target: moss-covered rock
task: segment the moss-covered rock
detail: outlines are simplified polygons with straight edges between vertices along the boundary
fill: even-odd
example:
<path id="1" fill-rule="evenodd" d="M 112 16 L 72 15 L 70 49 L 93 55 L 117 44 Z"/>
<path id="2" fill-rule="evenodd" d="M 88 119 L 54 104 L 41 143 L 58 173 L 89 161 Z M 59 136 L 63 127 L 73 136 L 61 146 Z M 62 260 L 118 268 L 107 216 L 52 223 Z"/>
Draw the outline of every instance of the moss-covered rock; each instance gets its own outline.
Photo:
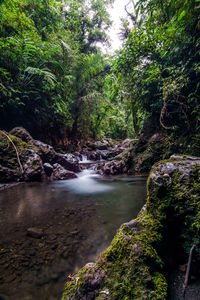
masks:
<path id="1" fill-rule="evenodd" d="M 16 136 L 0 131 L 0 182 L 6 182 L 26 180 L 26 181 L 41 180 L 43 171 L 42 163 L 40 157 L 37 153 L 37 148 L 30 142 L 25 142 L 20 138 Z"/>
<path id="2" fill-rule="evenodd" d="M 9 132 L 10 134 L 15 136 L 19 138 L 23 141 L 25 142 L 29 142 L 33 140 L 31 136 L 27 130 L 25 128 L 21 127 L 16 127 L 14 128 Z"/>
<path id="3" fill-rule="evenodd" d="M 165 156 L 167 146 L 167 142 L 163 135 L 159 133 L 156 133 L 146 139 L 142 136 L 138 141 L 134 148 L 130 151 L 130 158 L 128 162 L 128 166 L 129 172 L 143 174 L 147 174 L 150 170 L 154 163 L 155 163 L 164 158 Z"/>
<path id="4" fill-rule="evenodd" d="M 200 264 L 200 239 L 199 235 L 200 225 L 200 158 L 185 156 L 172 156 L 169 160 L 158 162 L 152 169 L 148 179 L 147 189 L 148 193 L 147 202 L 144 208 L 136 219 L 121 226 L 108 249 L 103 253 L 99 257 L 95 264 L 90 264 L 83 268 L 72 278 L 66 283 L 62 300 L 91 299 L 139 299 L 166 299 L 167 295 L 167 273 L 172 265 L 177 264 L 187 259 L 191 246 L 195 243 L 197 256 L 197 264 Z"/>

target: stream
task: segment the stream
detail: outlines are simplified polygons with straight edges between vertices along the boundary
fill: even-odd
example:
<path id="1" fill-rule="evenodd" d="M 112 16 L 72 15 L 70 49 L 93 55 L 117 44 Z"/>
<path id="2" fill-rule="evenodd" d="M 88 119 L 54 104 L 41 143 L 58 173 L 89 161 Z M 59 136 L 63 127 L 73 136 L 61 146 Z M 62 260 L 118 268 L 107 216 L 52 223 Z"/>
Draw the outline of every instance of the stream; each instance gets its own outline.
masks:
<path id="1" fill-rule="evenodd" d="M 120 225 L 135 218 L 144 204 L 146 195 L 146 178 L 129 176 L 101 177 L 92 170 L 92 162 L 85 160 L 81 163 L 88 167 L 78 174 L 78 178 L 74 179 L 53 182 L 33 183 L 23 183 L 0 192 L 0 300 L 57 300 L 61 298 L 63 287 L 67 277 L 76 272 L 88 262 L 93 262 L 101 252 L 107 248 Z M 34 236 L 34 231 L 39 236 Z"/>

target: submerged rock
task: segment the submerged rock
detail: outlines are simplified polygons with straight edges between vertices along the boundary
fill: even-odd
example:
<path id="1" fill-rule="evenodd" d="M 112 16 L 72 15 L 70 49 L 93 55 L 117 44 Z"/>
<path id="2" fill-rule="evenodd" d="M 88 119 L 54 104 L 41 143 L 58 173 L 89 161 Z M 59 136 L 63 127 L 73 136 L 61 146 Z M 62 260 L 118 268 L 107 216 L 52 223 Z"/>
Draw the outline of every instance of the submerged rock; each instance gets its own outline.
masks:
<path id="1" fill-rule="evenodd" d="M 28 228 L 27 231 L 27 235 L 34 238 L 41 238 L 43 235 L 43 231 L 42 229 L 33 227 L 34 228 Z"/>
<path id="2" fill-rule="evenodd" d="M 196 263 L 200 268 L 200 208 L 199 204 L 200 194 L 200 158 L 196 158 L 187 156 L 173 156 L 168 160 L 162 161 L 154 165 L 149 175 L 147 189 L 148 195 L 146 204 L 136 219 L 122 225 L 113 240 L 109 248 L 103 253 L 100 256 L 94 264 L 87 265 L 66 282 L 62 300 L 95 299 L 166 299 L 167 293 L 166 266 L 169 271 L 175 266 L 187 262 L 189 252 L 192 245 L 196 244 Z"/>

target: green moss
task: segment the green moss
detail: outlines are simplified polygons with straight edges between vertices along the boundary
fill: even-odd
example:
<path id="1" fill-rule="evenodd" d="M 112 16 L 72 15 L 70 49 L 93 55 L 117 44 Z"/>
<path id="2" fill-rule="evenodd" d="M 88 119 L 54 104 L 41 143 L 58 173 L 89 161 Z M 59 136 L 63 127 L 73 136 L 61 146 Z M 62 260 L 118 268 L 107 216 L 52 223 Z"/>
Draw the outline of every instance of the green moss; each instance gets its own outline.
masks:
<path id="1" fill-rule="evenodd" d="M 13 128 L 10 132 L 10 134 L 19 138 L 23 141 L 27 143 L 28 142 L 32 141 L 32 138 L 28 131 L 25 128 L 21 127 L 17 127 Z"/>
<path id="2" fill-rule="evenodd" d="M 155 294 L 157 299 L 165 299 L 167 291 L 167 286 L 165 277 L 160 273 L 156 272 L 157 273 L 153 274 L 153 280 L 155 287 L 156 285 L 156 290 Z"/>
<path id="3" fill-rule="evenodd" d="M 190 248 L 194 244 L 196 245 L 197 257 L 200 265 L 200 183 L 200 160 L 196 166 L 193 160 L 192 164 L 186 156 L 181 158 L 174 158 L 155 164 L 148 178 L 148 194 L 146 207 L 134 222 L 127 223 L 121 226 L 108 249 L 101 255 L 94 266 L 90 270 L 82 269 L 77 275 L 75 280 L 67 282 L 65 287 L 65 291 L 62 299 L 65 300 L 75 297 L 75 299 L 109 299 L 166 299 L 167 291 L 167 282 L 165 276 L 165 269 L 169 253 L 172 253 L 170 258 L 173 262 L 173 254 L 172 249 L 181 253 L 181 259 L 187 259 Z M 103 269 L 105 275 L 99 277 L 99 281 L 97 286 L 92 285 L 93 279 L 97 277 Z M 168 170 L 168 163 L 172 163 L 176 167 Z M 102 291 L 107 291 L 106 295 L 102 296 Z M 160 181 L 155 181 L 160 176 Z"/>
<path id="4" fill-rule="evenodd" d="M 18 167 L 18 163 L 17 159 L 16 152 L 12 144 L 4 134 L 0 131 L 0 158 L 1 156 L 0 162 L 2 165 L 10 168 L 14 168 L 14 169 Z M 17 149 L 19 156 L 19 157 L 23 164 L 23 162 L 25 157 L 27 157 L 28 153 L 28 144 L 22 141 L 21 139 L 11 135 L 8 135 L 9 137 L 12 141 Z"/>
<path id="5" fill-rule="evenodd" d="M 155 249 L 152 245 L 161 238 L 156 232 L 159 227 L 157 220 L 154 220 L 145 210 L 135 221 L 133 228 L 132 228 L 127 224 L 122 225 L 118 231 L 109 248 L 101 255 L 94 268 L 90 269 L 93 275 L 91 275 L 95 278 L 97 270 L 104 270 L 105 276 L 101 280 L 98 290 L 94 290 L 95 299 L 101 299 L 100 288 L 109 292 L 106 299 L 163 299 L 165 298 L 154 296 L 160 293 L 161 289 L 164 296 L 164 290 L 166 293 L 166 282 L 163 276 L 157 270 L 161 270 L 162 262 Z M 66 283 L 65 292 L 63 298 L 75 296 L 77 299 L 81 299 L 82 295 L 86 295 L 90 285 L 91 279 L 88 282 L 88 277 L 87 270 L 82 269 L 77 275 L 76 278 L 80 278 L 78 285 L 76 285 L 74 281 Z M 155 269 L 165 283 L 162 289 L 158 282 L 152 279 L 155 277 Z M 77 294 L 77 290 L 79 290 L 79 295 Z"/>
<path id="6" fill-rule="evenodd" d="M 2 182 L 6 182 L 18 180 L 40 180 L 41 165 L 39 159 L 34 159 L 32 153 L 36 154 L 37 152 L 39 155 L 39 149 L 32 144 L 32 140 L 27 143 L 21 140 L 20 138 L 10 134 L 6 133 L 6 135 L 0 130 L 0 160 L 1 172 L 0 179 Z M 26 170 L 27 162 L 31 165 L 31 174 L 27 172 L 29 172 L 28 167 Z M 23 174 L 19 162 L 22 166 L 24 172 Z M 17 148 L 17 153 L 15 152 Z M 17 156 L 18 153 L 18 158 Z"/>

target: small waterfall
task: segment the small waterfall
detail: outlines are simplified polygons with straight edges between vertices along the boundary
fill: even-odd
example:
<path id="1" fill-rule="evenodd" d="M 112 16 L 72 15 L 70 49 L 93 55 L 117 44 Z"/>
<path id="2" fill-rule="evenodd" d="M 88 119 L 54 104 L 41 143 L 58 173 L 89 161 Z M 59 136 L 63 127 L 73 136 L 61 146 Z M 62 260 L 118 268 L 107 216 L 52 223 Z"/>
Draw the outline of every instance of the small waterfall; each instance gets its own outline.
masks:
<path id="1" fill-rule="evenodd" d="M 87 156 L 82 154 L 81 157 L 81 162 L 84 163 L 88 161 Z"/>
<path id="2" fill-rule="evenodd" d="M 83 164 L 87 164 L 94 163 L 94 161 L 90 160 L 89 161 L 86 155 L 82 154 L 81 157 L 81 161 L 78 163 Z"/>
<path id="3" fill-rule="evenodd" d="M 103 160 L 101 153 L 100 156 L 99 161 L 104 161 L 104 158 Z"/>

